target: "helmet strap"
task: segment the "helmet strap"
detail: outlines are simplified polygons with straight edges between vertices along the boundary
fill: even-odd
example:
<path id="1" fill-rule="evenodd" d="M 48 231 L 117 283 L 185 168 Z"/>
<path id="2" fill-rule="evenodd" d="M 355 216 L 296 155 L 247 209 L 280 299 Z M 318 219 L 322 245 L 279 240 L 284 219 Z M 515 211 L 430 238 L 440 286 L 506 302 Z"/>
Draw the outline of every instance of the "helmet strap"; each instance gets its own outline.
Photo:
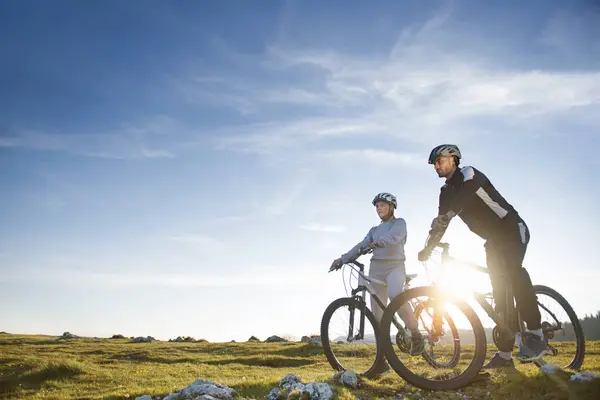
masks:
<path id="1" fill-rule="evenodd" d="M 382 219 L 383 222 L 386 222 L 390 220 L 394 217 L 394 212 L 395 208 L 394 206 L 390 204 L 389 208 L 389 212 L 388 212 L 387 216 Z"/>

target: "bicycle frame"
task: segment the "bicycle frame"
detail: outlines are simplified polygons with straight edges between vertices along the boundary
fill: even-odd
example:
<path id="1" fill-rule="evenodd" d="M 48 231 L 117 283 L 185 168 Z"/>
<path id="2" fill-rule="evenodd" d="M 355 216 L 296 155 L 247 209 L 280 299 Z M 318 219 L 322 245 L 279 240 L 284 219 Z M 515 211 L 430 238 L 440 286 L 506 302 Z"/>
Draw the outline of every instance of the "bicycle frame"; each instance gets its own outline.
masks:
<path id="1" fill-rule="evenodd" d="M 494 310 L 492 306 L 486 299 L 486 295 L 478 292 L 473 292 L 472 296 L 483 309 L 486 313 L 496 324 L 502 333 L 506 334 L 510 340 L 514 340 L 516 332 L 510 325 L 510 321 L 514 319 L 514 313 L 517 313 L 517 319 L 518 331 L 522 333 L 525 332 L 525 327 L 519 311 L 515 307 L 511 284 L 506 284 L 507 317 L 504 317 Z M 434 246 L 442 249 L 441 258 L 442 266 L 450 262 L 462 265 L 466 267 L 489 275 L 489 269 L 480 265 L 466 261 L 457 259 L 449 255 L 449 244 L 444 242 L 439 242 Z M 562 324 L 554 314 L 538 301 L 538 305 L 552 316 L 557 323 L 557 327 L 543 329 L 544 333 L 561 329 Z M 520 339 L 524 340 L 523 334 Z"/>
<path id="2" fill-rule="evenodd" d="M 365 265 L 359 262 L 354 259 L 345 264 L 347 265 L 359 275 L 359 285 L 351 291 L 351 296 L 360 299 L 363 308 L 360 320 L 360 328 L 357 340 L 364 338 L 364 333 L 365 313 L 363 309 L 367 307 L 366 300 L 366 292 L 368 292 L 383 311 L 386 307 L 378 296 L 372 284 L 377 284 L 386 285 L 386 283 L 377 279 L 368 276 L 364 274 Z M 348 335 L 348 341 L 352 333 L 354 321 L 354 308 L 350 312 L 350 323 Z M 398 330 L 404 333 L 407 330 L 401 325 L 396 316 L 394 316 L 392 322 Z M 368 253 L 371 251 L 367 249 L 361 249 L 359 252 L 357 257 Z M 414 311 L 414 307 L 412 303 L 410 303 L 411 311 Z M 404 289 L 408 286 L 405 282 Z M 360 282 L 362 279 L 362 285 Z"/>
<path id="3" fill-rule="evenodd" d="M 498 313 L 494 309 L 490 303 L 486 299 L 486 295 L 478 292 L 473 292 L 472 295 L 475 300 L 486 313 L 494 322 L 503 333 L 507 335 L 512 341 L 515 333 L 508 322 Z M 442 267 L 449 263 L 454 263 L 462 265 L 470 269 L 490 275 L 488 269 L 477 264 L 457 259 L 449 255 L 449 244 L 444 242 L 439 242 L 434 246 L 442 249 L 441 256 L 441 261 Z M 506 285 L 507 295 L 507 305 L 511 304 L 513 297 L 510 289 L 510 285 Z M 511 307 L 507 307 L 507 314 L 511 316 L 511 312 L 514 308 L 514 302 Z M 518 317 L 519 325 L 523 324 L 522 323 L 520 316 Z"/>

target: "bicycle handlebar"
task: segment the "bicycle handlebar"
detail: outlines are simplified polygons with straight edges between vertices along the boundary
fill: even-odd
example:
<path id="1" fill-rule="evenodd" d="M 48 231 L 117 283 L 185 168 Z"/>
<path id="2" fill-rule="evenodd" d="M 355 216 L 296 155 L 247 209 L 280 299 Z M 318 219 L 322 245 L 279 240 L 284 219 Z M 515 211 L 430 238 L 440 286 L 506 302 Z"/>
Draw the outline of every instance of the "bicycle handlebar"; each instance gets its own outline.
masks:
<path id="1" fill-rule="evenodd" d="M 448 247 L 448 243 L 441 243 L 440 241 L 446 230 L 446 226 L 442 229 L 437 230 L 431 229 L 429 232 L 429 234 L 422 252 L 425 252 L 429 257 L 434 249 L 436 247 L 440 247 L 444 249 Z"/>
<path id="2" fill-rule="evenodd" d="M 453 258 L 449 253 L 449 243 L 441 242 L 440 239 L 444 232 L 435 235 L 433 240 L 428 239 L 428 242 L 426 246 L 431 252 L 434 248 L 438 247 L 442 249 L 441 258 L 442 256 L 442 263 L 453 261 L 460 263 L 462 265 L 474 270 L 484 273 L 489 274 L 488 268 L 481 266 L 477 264 Z"/>
<path id="3" fill-rule="evenodd" d="M 365 255 L 372 252 L 373 251 L 373 247 L 366 245 L 366 246 L 359 248 L 355 256 L 351 259 L 344 263 L 340 263 L 340 264 L 337 268 L 333 269 L 336 270 L 340 269 L 344 264 L 354 264 L 359 267 L 359 268 L 364 269 L 364 264 L 360 263 L 361 262 L 356 261 L 360 256 Z M 332 271 L 331 269 L 330 272 Z"/>
<path id="4" fill-rule="evenodd" d="M 361 256 L 364 255 L 371 253 L 373 250 L 372 246 L 367 245 L 363 247 L 362 247 L 357 251 L 356 256 L 351 259 L 346 263 L 352 263 L 360 267 L 364 268 L 364 265 L 356 260 Z"/>

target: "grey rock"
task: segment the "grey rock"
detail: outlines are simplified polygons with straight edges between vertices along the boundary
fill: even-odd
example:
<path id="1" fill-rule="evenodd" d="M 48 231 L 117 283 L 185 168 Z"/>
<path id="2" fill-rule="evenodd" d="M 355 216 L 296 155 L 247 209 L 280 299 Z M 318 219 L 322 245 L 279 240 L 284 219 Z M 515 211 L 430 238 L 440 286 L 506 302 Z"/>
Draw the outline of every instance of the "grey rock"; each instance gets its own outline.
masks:
<path id="1" fill-rule="evenodd" d="M 301 382 L 301 378 L 299 377 L 295 374 L 287 374 L 282 379 L 279 384 L 279 388 L 286 390 L 294 390 L 296 389 L 301 390 L 304 388 L 304 384 Z"/>
<path id="2" fill-rule="evenodd" d="M 198 396 L 209 395 L 216 399 L 231 400 L 236 394 L 235 390 L 225 385 L 216 383 L 208 380 L 197 379 L 193 383 L 177 392 L 170 394 L 162 400 L 181 400 L 196 399 Z"/>
<path id="3" fill-rule="evenodd" d="M 598 374 L 591 372 L 582 372 L 571 375 L 570 380 L 573 381 L 589 381 L 593 379 L 598 377 Z"/>
<path id="4" fill-rule="evenodd" d="M 315 336 L 310 339 L 309 342 L 312 345 L 322 345 L 321 337 L 319 336 Z"/>
<path id="5" fill-rule="evenodd" d="M 354 388 L 358 387 L 358 377 L 354 371 L 348 370 L 350 371 L 344 371 L 341 375 L 339 380 L 341 384 Z"/>
<path id="6" fill-rule="evenodd" d="M 540 369 L 543 373 L 548 374 L 556 374 L 560 369 L 561 368 L 557 365 L 553 364 L 544 364 Z"/>
<path id="7" fill-rule="evenodd" d="M 333 392 L 328 384 L 319 382 L 313 382 L 305 385 L 301 392 L 303 394 L 308 393 L 310 400 L 331 400 L 333 397 Z"/>
<path id="8" fill-rule="evenodd" d="M 266 343 L 275 342 L 287 342 L 289 341 L 276 335 L 272 335 L 274 336 L 271 336 L 265 340 Z"/>
<path id="9" fill-rule="evenodd" d="M 151 342 L 156 339 L 150 336 L 144 337 L 139 336 L 132 339 L 133 342 L 136 343 L 142 343 Z"/>
<path id="10" fill-rule="evenodd" d="M 71 333 L 67 331 L 68 332 L 64 332 L 60 339 L 75 339 L 80 338 L 79 336 L 72 334 Z"/>
<path id="11" fill-rule="evenodd" d="M 279 398 L 282 393 L 280 389 L 278 388 L 274 388 L 268 393 L 267 398 L 267 400 L 278 400 Z"/>

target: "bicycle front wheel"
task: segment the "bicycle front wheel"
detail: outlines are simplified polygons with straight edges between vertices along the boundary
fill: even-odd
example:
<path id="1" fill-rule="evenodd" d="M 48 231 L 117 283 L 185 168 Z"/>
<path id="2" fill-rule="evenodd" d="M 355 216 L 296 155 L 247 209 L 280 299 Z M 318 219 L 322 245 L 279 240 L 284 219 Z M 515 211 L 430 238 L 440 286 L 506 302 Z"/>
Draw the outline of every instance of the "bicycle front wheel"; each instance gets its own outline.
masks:
<path id="1" fill-rule="evenodd" d="M 368 378 L 374 377 L 377 372 L 377 368 L 383 360 L 383 352 L 380 344 L 378 324 L 372 312 L 367 308 L 365 302 L 349 297 L 334 300 L 325 310 L 321 323 L 321 340 L 327 360 L 334 370 L 339 371 L 351 370 Z M 364 325 L 361 332 L 361 319 Z"/>
<path id="2" fill-rule="evenodd" d="M 382 349 L 390 365 L 396 373 L 413 386 L 427 390 L 455 390 L 468 384 L 479 372 L 484 362 L 486 354 L 486 337 L 481 321 L 472 308 L 463 300 L 450 295 L 430 286 L 410 288 L 395 298 L 385 309 L 380 327 Z M 409 304 L 416 311 L 424 310 L 431 311 L 433 318 L 423 319 L 425 312 L 419 312 L 417 327 L 425 342 L 425 347 L 434 346 L 439 349 L 436 353 L 436 362 L 432 363 L 431 357 L 413 356 L 400 348 L 398 352 L 391 338 L 396 335 L 392 330 L 392 319 L 396 316 L 411 318 L 408 314 Z M 445 332 L 450 333 L 448 340 L 441 339 L 439 335 Z M 441 317 L 442 327 L 436 325 L 434 316 Z M 460 358 L 456 353 L 456 347 L 451 343 L 457 341 L 460 345 L 459 350 Z"/>

